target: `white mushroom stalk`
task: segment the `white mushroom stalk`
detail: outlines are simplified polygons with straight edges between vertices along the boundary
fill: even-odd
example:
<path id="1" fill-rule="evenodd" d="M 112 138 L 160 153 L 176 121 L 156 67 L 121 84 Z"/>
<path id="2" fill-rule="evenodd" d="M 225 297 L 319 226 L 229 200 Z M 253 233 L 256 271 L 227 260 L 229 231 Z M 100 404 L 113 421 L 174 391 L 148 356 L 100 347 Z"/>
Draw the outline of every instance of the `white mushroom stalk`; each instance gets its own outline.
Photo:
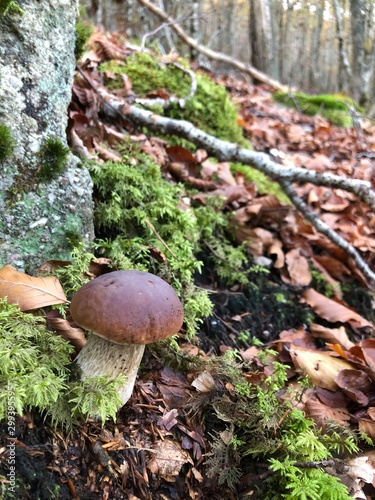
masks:
<path id="1" fill-rule="evenodd" d="M 145 349 L 145 345 L 127 344 L 119 344 L 113 343 L 95 334 L 91 334 L 88 339 L 85 345 L 77 357 L 76 362 L 80 366 L 82 373 L 82 377 L 109 376 L 114 379 L 121 374 L 125 375 L 126 379 L 126 385 L 117 389 L 124 406 L 130 398 L 132 394 L 141 360 Z"/>

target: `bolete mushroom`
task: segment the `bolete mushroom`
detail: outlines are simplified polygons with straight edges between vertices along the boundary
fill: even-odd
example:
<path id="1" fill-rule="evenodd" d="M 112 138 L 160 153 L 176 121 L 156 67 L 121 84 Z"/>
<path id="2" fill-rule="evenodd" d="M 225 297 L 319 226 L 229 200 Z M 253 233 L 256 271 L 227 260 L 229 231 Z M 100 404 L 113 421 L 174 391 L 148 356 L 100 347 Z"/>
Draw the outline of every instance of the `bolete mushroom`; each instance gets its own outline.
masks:
<path id="1" fill-rule="evenodd" d="M 167 338 L 177 333 L 183 324 L 183 307 L 172 287 L 162 279 L 150 273 L 136 270 L 128 271 L 117 271 L 102 275 L 81 287 L 72 297 L 70 309 L 73 320 L 80 326 L 92 332 L 77 358 L 77 362 L 81 369 L 83 377 L 109 375 L 112 379 L 123 373 L 126 377 L 126 384 L 118 390 L 124 405 L 128 400 L 132 393 L 137 373 L 146 344 Z"/>

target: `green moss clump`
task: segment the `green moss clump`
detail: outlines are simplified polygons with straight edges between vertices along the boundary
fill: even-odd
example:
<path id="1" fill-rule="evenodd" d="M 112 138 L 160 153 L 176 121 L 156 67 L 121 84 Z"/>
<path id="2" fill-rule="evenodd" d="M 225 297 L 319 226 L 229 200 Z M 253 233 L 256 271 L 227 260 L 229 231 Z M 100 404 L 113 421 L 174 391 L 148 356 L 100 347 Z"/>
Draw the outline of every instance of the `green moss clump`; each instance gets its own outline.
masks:
<path id="1" fill-rule="evenodd" d="M 245 144 L 241 128 L 237 122 L 237 109 L 230 100 L 229 95 L 224 87 L 215 83 L 204 74 L 196 73 L 197 87 L 195 95 L 187 101 L 183 109 L 176 103 L 172 103 L 164 112 L 165 116 L 189 121 L 202 130 L 219 138 L 225 140 L 243 145 Z M 188 96 L 191 86 L 190 76 L 172 65 L 166 66 L 159 64 L 155 56 L 144 53 L 138 53 L 129 57 L 122 63 L 111 61 L 103 63 L 100 68 L 101 71 L 108 71 L 117 75 L 126 74 L 132 82 L 133 89 L 137 94 L 144 96 L 149 92 L 160 88 L 164 88 L 173 95 L 181 98 Z M 108 87 L 113 89 L 122 87 L 121 78 L 107 82 Z M 187 64 L 183 60 L 181 64 Z"/>
<path id="2" fill-rule="evenodd" d="M 75 29 L 76 38 L 75 43 L 75 56 L 77 60 L 81 57 L 85 50 L 87 42 L 90 37 L 94 31 L 94 28 L 86 21 L 79 20 L 76 22 Z"/>
<path id="3" fill-rule="evenodd" d="M 0 16 L 5 16 L 9 13 L 17 13 L 21 14 L 24 12 L 22 8 L 17 4 L 15 0 L 0 0 Z"/>
<path id="4" fill-rule="evenodd" d="M 124 155 L 124 162 L 108 162 L 101 165 L 93 164 L 88 165 L 95 187 L 95 197 L 98 201 L 95 211 L 95 221 L 98 235 L 103 239 L 100 243 L 102 253 L 113 259 L 119 268 L 147 270 L 161 277 L 172 284 L 183 300 L 185 311 L 185 320 L 189 334 L 193 335 L 201 318 L 209 315 L 212 307 L 206 293 L 198 293 L 193 284 L 194 274 L 201 269 L 201 263 L 195 256 L 195 251 L 199 237 L 195 215 L 191 209 L 183 210 L 179 208 L 184 193 L 183 188 L 172 184 L 162 178 L 159 166 L 154 163 L 148 155 L 138 153 Z"/>
<path id="5" fill-rule="evenodd" d="M 353 121 L 350 110 L 352 109 L 362 114 L 364 111 L 354 100 L 346 96 L 331 94 L 313 95 L 297 92 L 292 94 L 284 92 L 275 92 L 273 95 L 274 100 L 283 104 L 289 107 L 295 108 L 311 116 L 319 114 L 331 121 L 334 124 L 338 126 L 349 127 L 353 125 Z"/>
<path id="6" fill-rule="evenodd" d="M 70 361 L 75 348 L 60 336 L 55 334 L 48 328 L 44 317 L 22 312 L 16 305 L 8 304 L 6 299 L 0 299 L 0 321 L 1 327 L 0 350 L 1 354 L 0 373 L 0 421 L 6 419 L 11 408 L 14 415 L 22 415 L 25 410 L 34 410 L 48 417 L 53 424 L 71 429 L 74 424 L 88 417 L 100 416 L 103 422 L 109 418 L 115 419 L 117 411 L 123 404 L 117 390 L 118 385 L 124 383 L 126 379 L 122 375 L 113 380 L 106 377 L 87 378 L 82 382 L 79 369 Z M 78 249 L 74 255 L 77 261 L 68 266 L 60 269 L 59 273 L 70 294 L 81 286 L 83 279 L 83 266 L 87 272 L 87 263 L 92 256 Z"/>
<path id="7" fill-rule="evenodd" d="M 14 146 L 14 140 L 10 128 L 4 124 L 0 122 L 0 162 L 3 162 L 11 156 L 13 152 Z"/>
<path id="8" fill-rule="evenodd" d="M 280 401 L 278 394 L 283 394 L 287 387 L 287 365 L 272 361 L 272 374 L 261 379 L 255 377 L 256 382 L 249 384 L 251 370 L 259 371 L 256 366 L 246 366 L 250 371 L 245 375 L 241 356 L 234 351 L 228 350 L 221 358 L 210 357 L 210 372 L 216 382 L 209 394 L 195 396 L 189 404 L 193 412 L 201 415 L 205 422 L 206 435 L 212 436 L 205 463 L 207 476 L 216 479 L 219 486 L 225 484 L 236 491 L 242 476 L 257 477 L 259 470 L 263 471 L 264 463 L 268 463 L 269 470 L 273 472 L 257 485 L 254 495 L 255 499 L 271 500 L 275 498 L 302 499 L 349 500 L 350 496 L 346 486 L 322 468 L 303 467 L 304 463 L 318 462 L 359 452 L 359 438 L 347 428 L 328 426 L 324 433 L 301 411 L 293 407 L 286 399 Z M 272 351 L 264 351 L 258 355 L 262 363 L 268 364 L 276 352 Z M 288 389 L 293 402 L 300 400 L 302 392 Z M 234 389 L 230 391 L 222 390 L 227 380 Z M 300 387 L 308 388 L 307 381 L 303 380 Z"/>
<path id="9" fill-rule="evenodd" d="M 39 152 L 40 166 L 38 173 L 39 179 L 44 182 L 52 180 L 62 173 L 66 167 L 70 151 L 68 147 L 64 146 L 60 139 L 56 137 L 49 137 L 44 142 Z"/>

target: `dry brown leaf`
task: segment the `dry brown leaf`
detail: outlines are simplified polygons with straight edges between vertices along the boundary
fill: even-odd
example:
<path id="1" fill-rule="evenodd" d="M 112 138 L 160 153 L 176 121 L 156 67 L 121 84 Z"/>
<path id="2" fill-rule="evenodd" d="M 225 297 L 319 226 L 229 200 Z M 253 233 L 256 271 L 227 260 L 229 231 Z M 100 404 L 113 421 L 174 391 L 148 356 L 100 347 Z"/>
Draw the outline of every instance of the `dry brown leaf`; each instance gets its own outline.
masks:
<path id="1" fill-rule="evenodd" d="M 48 321 L 55 331 L 61 335 L 64 339 L 68 341 L 77 348 L 77 351 L 80 351 L 86 343 L 86 338 L 84 333 L 82 329 L 72 326 L 69 321 L 61 317 L 58 311 L 50 311 L 46 313 L 46 315 Z"/>
<path id="2" fill-rule="evenodd" d="M 313 419 L 319 426 L 324 428 L 326 423 L 331 420 L 336 421 L 340 425 L 345 425 L 346 422 L 350 420 L 350 415 L 348 411 L 345 407 L 333 408 L 321 402 L 317 398 L 312 398 L 306 401 L 304 410 L 307 417 Z"/>
<path id="3" fill-rule="evenodd" d="M 335 381 L 344 393 L 353 401 L 357 403 L 362 406 L 367 406 L 369 401 L 367 394 L 369 394 L 373 387 L 372 382 L 364 371 L 360 370 L 349 369 L 341 370 L 335 378 Z"/>
<path id="4" fill-rule="evenodd" d="M 105 161 L 110 161 L 117 162 L 122 161 L 122 156 L 118 153 L 114 151 L 110 151 L 110 150 L 103 147 L 94 139 L 93 142 L 94 145 L 99 157 Z"/>
<path id="5" fill-rule="evenodd" d="M 194 464 L 190 456 L 186 451 L 182 450 L 181 446 L 176 442 L 168 440 L 163 441 L 158 443 L 154 449 L 156 452 L 152 459 L 148 463 L 148 467 L 152 473 L 158 473 L 159 476 L 169 482 L 174 482 L 179 474 L 183 466 L 187 463 Z"/>
<path id="6" fill-rule="evenodd" d="M 68 302 L 61 285 L 57 278 L 53 277 L 33 277 L 21 272 L 19 272 L 10 265 L 5 265 L 0 271 L 0 297 L 7 298 L 8 303 L 17 304 L 22 311 L 32 310 L 51 305 L 64 303 Z"/>
<path id="7" fill-rule="evenodd" d="M 366 339 L 362 341 L 361 340 L 360 345 L 364 358 L 366 362 L 373 372 L 375 373 L 375 339 Z"/>
<path id="8" fill-rule="evenodd" d="M 278 239 L 275 239 L 272 243 L 268 249 L 268 254 L 271 258 L 271 256 L 276 256 L 276 259 L 274 263 L 274 268 L 279 269 L 283 267 L 285 262 L 285 256 L 282 248 L 283 246 L 282 242 Z"/>
<path id="9" fill-rule="evenodd" d="M 361 418 L 358 423 L 359 429 L 360 431 L 365 432 L 374 442 L 375 440 L 375 423 L 374 421 L 369 419 Z"/>
<path id="10" fill-rule="evenodd" d="M 340 344 L 343 348 L 348 350 L 355 345 L 350 341 L 348 337 L 344 326 L 340 326 L 339 328 L 329 328 L 318 324 L 312 323 L 310 326 L 310 331 L 312 336 L 316 338 L 320 338 L 325 340 L 331 343 L 336 343 Z"/>
<path id="11" fill-rule="evenodd" d="M 312 279 L 312 276 L 309 269 L 309 264 L 306 258 L 300 254 L 299 249 L 291 249 L 285 256 L 285 261 L 286 265 L 291 281 L 291 285 L 305 286 L 309 285 Z"/>
<path id="12" fill-rule="evenodd" d="M 353 369 L 352 365 L 346 361 L 330 356 L 329 354 L 316 351 L 311 351 L 299 348 L 297 345 L 292 344 L 290 348 L 290 352 L 294 365 L 310 377 L 312 383 L 317 386 L 332 390 L 336 390 L 338 386 L 335 379 L 339 372 L 344 369 Z"/>
<path id="13" fill-rule="evenodd" d="M 357 313 L 344 305 L 340 304 L 334 300 L 330 299 L 310 288 L 304 292 L 304 299 L 314 310 L 322 318 L 334 323 L 339 322 L 343 323 L 347 322 L 355 328 L 370 327 L 375 326 Z"/>

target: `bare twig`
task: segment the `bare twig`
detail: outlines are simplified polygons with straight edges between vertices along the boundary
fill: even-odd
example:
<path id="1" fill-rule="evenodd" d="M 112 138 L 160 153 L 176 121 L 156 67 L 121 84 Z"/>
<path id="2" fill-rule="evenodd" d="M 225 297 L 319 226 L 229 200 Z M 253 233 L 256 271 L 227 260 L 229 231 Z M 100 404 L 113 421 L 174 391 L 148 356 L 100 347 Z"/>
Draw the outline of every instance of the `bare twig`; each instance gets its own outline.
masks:
<path id="1" fill-rule="evenodd" d="M 156 230 L 152 223 L 147 219 L 143 220 L 146 224 L 151 230 L 159 240 L 166 248 L 172 255 L 173 257 L 177 258 L 173 251 L 170 248 L 167 244 L 162 238 Z"/>
<path id="2" fill-rule="evenodd" d="M 287 87 L 283 85 L 279 82 L 271 78 L 249 65 L 234 59 L 230 56 L 212 50 L 205 46 L 198 43 L 194 38 L 190 37 L 177 21 L 170 17 L 162 10 L 147 0 L 138 0 L 142 5 L 155 14 L 169 25 L 185 43 L 196 51 L 211 59 L 228 64 L 249 75 L 253 78 L 268 85 L 277 90 L 287 91 Z"/>
<path id="3" fill-rule="evenodd" d="M 335 231 L 322 221 L 317 215 L 298 195 L 290 183 L 285 181 L 281 181 L 280 184 L 295 206 L 299 211 L 317 230 L 317 231 L 326 236 L 334 243 L 345 251 L 353 259 L 355 264 L 361 272 L 375 284 L 375 274 L 362 258 L 357 250 Z"/>

